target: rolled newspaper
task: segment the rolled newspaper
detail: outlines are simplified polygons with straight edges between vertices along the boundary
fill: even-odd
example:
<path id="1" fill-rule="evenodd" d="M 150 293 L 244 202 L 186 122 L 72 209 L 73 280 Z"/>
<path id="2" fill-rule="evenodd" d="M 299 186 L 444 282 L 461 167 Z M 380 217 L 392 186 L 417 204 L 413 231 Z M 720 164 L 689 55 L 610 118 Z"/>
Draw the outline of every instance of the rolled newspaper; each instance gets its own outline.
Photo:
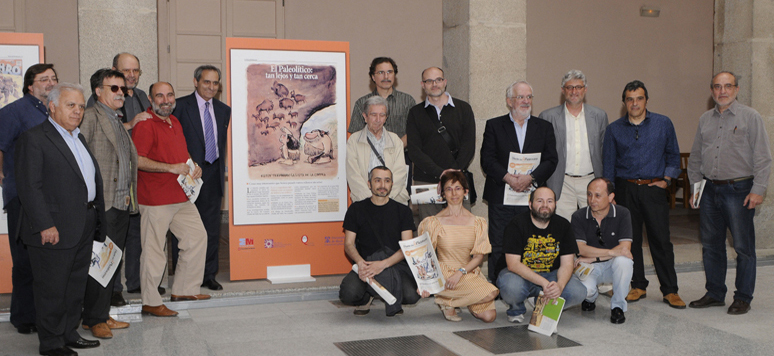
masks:
<path id="1" fill-rule="evenodd" d="M 377 281 L 373 279 L 367 278 L 367 281 L 369 284 L 379 295 L 387 304 L 392 305 L 396 303 L 397 299 Z M 355 273 L 359 273 L 357 264 L 353 264 L 352 269 Z"/>

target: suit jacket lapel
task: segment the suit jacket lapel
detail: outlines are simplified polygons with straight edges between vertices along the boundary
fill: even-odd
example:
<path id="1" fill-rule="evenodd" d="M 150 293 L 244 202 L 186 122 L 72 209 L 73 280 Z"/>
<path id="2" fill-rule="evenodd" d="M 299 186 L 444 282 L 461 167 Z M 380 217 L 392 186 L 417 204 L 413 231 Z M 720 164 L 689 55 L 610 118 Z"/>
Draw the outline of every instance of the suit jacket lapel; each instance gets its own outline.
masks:
<path id="1" fill-rule="evenodd" d="M 80 179 L 85 182 L 83 175 L 77 162 L 72 152 L 67 144 L 61 136 L 57 129 L 47 120 L 46 122 L 45 131 L 46 136 L 51 140 L 54 145 L 60 152 Z"/>
<path id="2" fill-rule="evenodd" d="M 108 142 L 113 146 L 114 150 L 117 150 L 118 145 L 116 141 L 116 134 L 113 129 L 113 126 L 106 120 L 113 120 L 108 113 L 105 112 L 103 108 L 99 105 L 94 104 L 97 111 L 97 120 L 99 123 L 101 128 L 106 135 Z"/>
<path id="3" fill-rule="evenodd" d="M 518 138 L 516 134 L 515 128 L 513 123 L 508 115 L 505 115 L 504 117 L 502 129 L 506 132 L 507 140 L 512 143 L 511 146 L 511 152 L 521 153 L 521 150 L 519 148 L 519 143 Z"/>
<path id="4" fill-rule="evenodd" d="M 204 145 L 205 141 L 201 118 L 198 106 L 198 101 L 194 94 L 191 94 L 191 101 L 189 105 L 184 109 L 189 111 L 188 115 L 184 115 L 194 129 L 194 130 L 202 145 Z"/>
<path id="5" fill-rule="evenodd" d="M 216 99 L 212 98 L 213 104 L 218 133 L 218 146 L 226 145 L 225 144 L 227 137 L 227 133 L 225 121 L 227 117 L 223 105 L 216 105 Z M 217 104 L 221 104 L 218 101 Z"/>
<path id="6" fill-rule="evenodd" d="M 562 109 L 560 113 L 561 116 L 554 121 L 555 125 L 555 137 L 557 141 L 559 147 L 564 147 L 567 141 L 566 134 L 566 105 L 562 103 Z"/>

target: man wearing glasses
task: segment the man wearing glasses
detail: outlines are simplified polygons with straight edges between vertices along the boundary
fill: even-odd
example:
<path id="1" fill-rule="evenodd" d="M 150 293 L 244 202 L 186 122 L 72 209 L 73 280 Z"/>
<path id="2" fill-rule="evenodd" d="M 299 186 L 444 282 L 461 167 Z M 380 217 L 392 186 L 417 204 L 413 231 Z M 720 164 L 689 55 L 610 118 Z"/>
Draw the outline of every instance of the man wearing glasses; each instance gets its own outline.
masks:
<path id="1" fill-rule="evenodd" d="M 49 93 L 58 82 L 57 76 L 52 64 L 36 64 L 29 67 L 24 76 L 23 91 L 23 97 L 0 109 L 0 164 L 2 168 L 0 175 L 0 182 L 3 188 L 3 209 L 7 210 L 8 231 L 9 242 L 13 265 L 12 274 L 12 281 L 13 289 L 11 299 L 10 321 L 19 333 L 26 334 L 36 331 L 36 312 L 33 295 L 33 277 L 28 253 L 22 242 L 18 237 L 18 226 L 21 210 L 21 204 L 18 197 L 14 169 L 14 149 L 19 136 L 29 129 L 45 121 L 48 116 L 47 106 Z"/>
<path id="2" fill-rule="evenodd" d="M 467 170 L 475 152 L 475 119 L 471 106 L 466 102 L 451 96 L 446 90 L 447 83 L 442 69 L 434 66 L 423 70 L 421 84 L 427 100 L 412 107 L 408 113 L 406 132 L 409 156 L 414 165 L 413 179 L 415 185 L 437 184 L 446 169 Z M 429 216 L 437 215 L 443 208 L 443 204 L 418 204 L 417 208 L 420 221 Z M 471 202 L 467 200 L 462 205 L 470 211 Z"/>
<path id="3" fill-rule="evenodd" d="M 692 302 L 689 307 L 696 308 L 724 306 L 727 289 L 725 284 L 726 270 L 726 230 L 730 229 L 737 258 L 734 300 L 726 313 L 733 315 L 745 314 L 749 311 L 756 280 L 755 232 L 754 223 L 755 207 L 762 203 L 769 179 L 772 160 L 768 137 L 760 114 L 755 110 L 736 101 L 739 89 L 737 76 L 730 72 L 721 72 L 713 77 L 711 91 L 716 107 L 706 112 L 701 116 L 688 164 L 688 176 L 691 183 L 698 183 L 704 178 L 706 182 L 700 201 L 695 207 L 700 209 L 700 226 L 707 293 L 700 299 Z"/>
<path id="4" fill-rule="evenodd" d="M 631 290 L 625 300 L 633 302 L 645 297 L 648 281 L 645 277 L 643 255 L 643 222 L 646 226 L 650 250 L 664 302 L 674 308 L 683 309 L 687 307 L 678 294 L 677 278 L 674 266 L 674 254 L 669 231 L 669 205 L 665 190 L 671 185 L 671 179 L 680 175 L 680 152 L 673 124 L 668 117 L 645 110 L 649 95 L 642 81 L 636 80 L 626 85 L 621 96 L 627 110 L 627 114 L 609 125 L 606 131 L 603 147 L 603 165 L 604 177 L 614 183 L 617 203 L 631 210 L 633 239 L 631 251 L 634 259 L 634 265 Z"/>
<path id="5" fill-rule="evenodd" d="M 599 292 L 597 287 L 598 283 L 613 283 L 613 295 L 611 299 L 611 322 L 615 324 L 624 323 L 627 304 L 625 297 L 627 295 L 633 271 L 633 258 L 631 253 L 632 233 L 631 215 L 628 209 L 622 206 L 612 204 L 615 197 L 612 182 L 604 178 L 595 178 L 587 186 L 587 206 L 575 212 L 572 216 L 572 227 L 579 251 L 579 257 L 575 262 L 576 266 L 581 263 L 591 264 L 594 268 L 580 282 L 586 287 L 587 295 L 581 306 L 583 311 L 593 311 Z"/>
<path id="6" fill-rule="evenodd" d="M 495 284 L 499 271 L 498 266 L 504 266 L 500 261 L 503 257 L 503 232 L 507 224 L 516 216 L 529 210 L 526 202 L 522 205 L 504 205 L 504 196 L 507 184 L 513 191 L 528 193 L 537 187 L 545 185 L 547 180 L 555 170 L 557 162 L 556 146 L 553 127 L 549 122 L 531 115 L 533 93 L 531 85 L 525 81 L 517 81 L 506 89 L 506 104 L 510 111 L 509 114 L 487 120 L 480 155 L 481 166 L 487 177 L 483 197 L 488 202 L 489 238 L 492 248 L 488 263 L 488 272 L 490 280 Z M 511 152 L 523 154 L 540 153 L 540 164 L 529 174 L 511 174 L 508 169 Z"/>
<path id="7" fill-rule="evenodd" d="M 129 226 L 130 214 L 138 211 L 136 196 L 138 156 L 129 134 L 125 126 L 131 124 L 122 122 L 120 109 L 124 106 L 124 100 L 127 89 L 123 73 L 106 68 L 96 71 L 91 78 L 91 88 L 98 101 L 93 106 L 86 109 L 80 129 L 99 166 L 102 177 L 103 194 L 105 198 L 105 227 L 107 235 L 114 243 L 117 248 L 123 251 Z M 105 288 L 93 278 L 87 280 L 83 314 L 83 327 L 90 330 L 95 337 L 106 339 L 112 338 L 111 329 L 121 329 L 129 327 L 128 323 L 117 321 L 109 316 L 114 283 L 120 283 L 120 273 L 115 273 Z"/>
<path id="8" fill-rule="evenodd" d="M 551 108 L 540 113 L 539 117 L 552 123 L 556 139 L 558 161 L 556 169 L 547 182 L 548 186 L 557 193 L 557 214 L 569 220 L 575 211 L 586 206 L 586 187 L 590 181 L 596 177 L 601 177 L 603 173 L 602 164 L 602 145 L 605 131 L 608 124 L 608 119 L 604 110 L 584 103 L 587 87 L 585 74 L 578 70 L 571 70 L 562 77 L 562 93 L 565 100 L 564 104 Z"/>

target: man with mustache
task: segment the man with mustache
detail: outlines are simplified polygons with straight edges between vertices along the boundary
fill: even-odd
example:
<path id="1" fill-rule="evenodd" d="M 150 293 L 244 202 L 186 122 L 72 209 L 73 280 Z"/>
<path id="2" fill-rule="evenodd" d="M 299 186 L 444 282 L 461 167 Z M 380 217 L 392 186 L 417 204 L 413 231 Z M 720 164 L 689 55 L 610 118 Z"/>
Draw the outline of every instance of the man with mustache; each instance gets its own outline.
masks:
<path id="1" fill-rule="evenodd" d="M 177 180 L 180 174 L 190 174 L 193 179 L 201 177 L 202 171 L 198 164 L 192 172 L 186 162 L 190 157 L 181 125 L 172 113 L 175 108 L 175 93 L 170 83 L 159 82 L 152 85 L 149 90 L 152 108 L 147 110 L 153 117 L 140 123 L 133 129 L 132 136 L 138 153 L 138 201 L 141 214 L 142 244 L 141 267 L 142 313 L 163 317 L 176 316 L 177 312 L 169 309 L 162 303 L 162 299 L 156 288 L 162 279 L 167 259 L 164 247 L 168 229 L 176 236 L 180 250 L 180 258 L 172 287 L 171 301 L 210 299 L 209 295 L 199 294 L 204 271 L 207 236 L 204 226 L 195 205 L 191 203 Z"/>
<path id="2" fill-rule="evenodd" d="M 34 303 L 33 278 L 28 252 L 18 235 L 18 223 L 21 212 L 21 204 L 18 197 L 14 169 L 14 152 L 16 143 L 20 135 L 29 129 L 45 121 L 48 116 L 48 95 L 58 82 L 57 75 L 52 64 L 41 63 L 30 66 L 25 73 L 23 87 L 23 97 L 0 109 L 0 165 L 2 169 L 0 173 L 0 182 L 3 188 L 3 207 L 7 212 L 9 245 L 13 264 L 12 273 L 12 280 L 13 290 L 11 296 L 10 321 L 19 333 L 26 334 L 36 331 L 36 311 Z"/>
<path id="3" fill-rule="evenodd" d="M 560 296 L 565 299 L 565 309 L 581 304 L 586 296 L 586 289 L 573 274 L 574 259 L 578 249 L 573 237 L 570 222 L 555 213 L 555 196 L 551 188 L 541 187 L 530 193 L 529 209 L 513 218 L 504 229 L 504 249 L 505 257 L 500 263 L 501 271 L 496 283 L 502 299 L 510 306 L 506 313 L 510 323 L 523 323 L 526 310 L 524 302 L 527 298 L 538 297 L 542 290 L 544 298 L 554 299 Z"/>
<path id="4" fill-rule="evenodd" d="M 673 124 L 668 117 L 647 111 L 648 93 L 642 81 L 636 80 L 626 84 L 621 97 L 627 109 L 627 114 L 609 125 L 606 132 L 603 147 L 603 167 L 604 177 L 614 183 L 616 202 L 631 211 L 633 240 L 631 247 L 634 263 L 631 289 L 626 299 L 631 303 L 645 297 L 648 284 L 644 271 L 643 250 L 643 223 L 647 229 L 649 246 L 664 302 L 674 308 L 683 309 L 687 307 L 678 294 L 677 276 L 675 271 L 673 246 L 670 240 L 669 223 L 669 207 L 666 190 L 672 184 L 671 179 L 680 175 L 680 152 Z"/>
<path id="5" fill-rule="evenodd" d="M 529 210 L 528 206 L 504 205 L 504 195 L 507 185 L 516 192 L 529 192 L 535 188 L 544 185 L 557 166 L 557 157 L 554 131 L 551 123 L 531 115 L 533 93 L 531 85 L 525 81 L 518 81 L 507 87 L 505 102 L 511 113 L 487 120 L 480 155 L 480 160 L 483 171 L 486 175 L 486 180 L 483 198 L 488 203 L 489 237 L 492 249 L 488 262 L 488 272 L 490 280 L 495 283 L 500 270 L 504 265 L 501 261 L 503 257 L 503 232 L 507 224 L 517 215 Z M 512 174 L 507 170 L 511 152 L 524 154 L 531 153 L 541 153 L 540 163 L 531 174 Z"/>
<path id="6" fill-rule="evenodd" d="M 756 278 L 756 262 L 754 216 L 756 206 L 762 203 L 769 180 L 772 160 L 768 136 L 761 115 L 754 109 L 735 100 L 740 88 L 738 78 L 734 73 L 725 71 L 714 76 L 711 83 L 711 95 L 717 106 L 701 116 L 688 164 L 688 176 L 691 183 L 701 182 L 702 178 L 707 180 L 701 199 L 697 207 L 700 211 L 700 231 L 707 292 L 703 297 L 688 304 L 692 308 L 702 308 L 725 305 L 726 287 L 725 282 L 727 267 L 726 242 L 726 230 L 730 229 L 737 258 L 735 288 L 733 302 L 726 312 L 732 315 L 746 314 L 750 309 Z"/>
<path id="7" fill-rule="evenodd" d="M 124 97 L 126 89 L 124 75 L 120 72 L 107 68 L 96 71 L 91 78 L 91 88 L 98 101 L 93 106 L 85 110 L 83 120 L 80 126 L 81 132 L 94 155 L 102 174 L 102 184 L 105 201 L 105 231 L 118 249 L 124 250 L 129 223 L 130 214 L 138 210 L 136 197 L 137 181 L 137 153 L 130 136 L 122 123 L 120 110 L 124 105 Z M 84 301 L 83 327 L 90 330 L 95 337 L 106 339 L 112 338 L 111 329 L 121 329 L 130 327 L 128 323 L 114 320 L 109 314 L 114 283 L 121 278 L 117 270 L 105 288 L 93 278 L 88 279 Z"/>
<path id="8" fill-rule="evenodd" d="M 412 239 L 414 226 L 411 210 L 406 206 L 391 199 L 390 194 L 393 185 L 392 172 L 386 166 L 376 166 L 368 173 L 368 186 L 372 193 L 371 197 L 352 204 L 347 210 L 343 224 L 345 235 L 345 253 L 359 267 L 357 272 L 352 271 L 342 280 L 339 297 L 343 304 L 356 306 L 354 314 L 358 316 L 369 314 L 371 302 L 377 294 L 367 283 L 367 279 L 374 279 L 386 288 L 397 300 L 393 305 L 386 305 L 385 311 L 388 318 L 403 313 L 401 304 L 415 304 L 420 298 L 413 275 L 401 251 L 398 241 Z"/>

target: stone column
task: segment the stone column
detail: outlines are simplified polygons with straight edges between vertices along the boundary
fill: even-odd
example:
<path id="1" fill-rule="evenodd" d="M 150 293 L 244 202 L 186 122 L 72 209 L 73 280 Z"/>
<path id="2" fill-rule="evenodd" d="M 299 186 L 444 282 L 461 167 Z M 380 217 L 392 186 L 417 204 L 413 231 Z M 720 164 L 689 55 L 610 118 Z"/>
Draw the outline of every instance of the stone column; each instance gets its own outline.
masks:
<path id="1" fill-rule="evenodd" d="M 730 70 L 742 77 L 739 84 L 740 89 L 737 99 L 740 103 L 751 106 L 762 115 L 770 141 L 774 144 L 774 104 L 771 100 L 771 96 L 774 91 L 774 32 L 774 23 L 770 20 L 774 14 L 774 0 L 715 0 L 715 42 L 714 71 Z M 774 229 L 774 197 L 771 193 L 774 186 L 774 173 L 769 178 L 769 189 L 762 205 L 757 208 L 755 222 L 757 245 L 760 255 L 761 249 L 774 249 L 774 237 L 771 233 Z"/>
<path id="2" fill-rule="evenodd" d="M 448 93 L 470 103 L 476 116 L 476 154 L 469 168 L 474 173 L 476 186 L 479 197 L 483 194 L 484 177 L 481 171 L 479 154 L 486 120 L 508 113 L 505 101 L 505 93 L 507 86 L 519 79 L 526 79 L 527 56 L 526 51 L 526 20 L 527 2 L 523 0 L 443 0 L 443 67 L 448 84 Z M 487 217 L 487 205 L 479 201 L 473 209 L 475 215 Z"/>
<path id="3" fill-rule="evenodd" d="M 118 0 L 78 0 L 78 7 L 80 66 L 80 81 L 86 91 L 90 93 L 89 78 L 98 69 L 111 66 L 114 55 L 121 52 L 129 52 L 135 54 L 139 59 L 143 73 L 138 86 L 144 91 L 158 79 L 157 12 L 157 0 L 138 0 L 134 1 Z"/>

